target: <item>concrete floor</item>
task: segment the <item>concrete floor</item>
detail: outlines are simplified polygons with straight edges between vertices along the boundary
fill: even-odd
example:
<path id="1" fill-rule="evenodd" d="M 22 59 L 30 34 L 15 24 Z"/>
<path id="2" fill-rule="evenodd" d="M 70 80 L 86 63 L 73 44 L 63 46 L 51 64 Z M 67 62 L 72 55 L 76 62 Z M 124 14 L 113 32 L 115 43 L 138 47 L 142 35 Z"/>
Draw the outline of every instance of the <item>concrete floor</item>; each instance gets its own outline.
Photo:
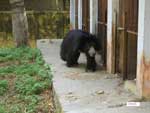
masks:
<path id="1" fill-rule="evenodd" d="M 59 52 L 61 40 L 52 40 L 52 43 L 49 42 L 49 40 L 39 40 L 37 43 L 38 48 L 42 51 L 44 58 L 48 64 L 51 64 L 54 77 L 53 79 L 54 89 L 61 107 L 62 107 L 62 111 L 57 112 L 60 113 L 150 113 L 150 103 L 148 102 L 142 102 L 140 103 L 140 107 L 128 107 L 126 106 L 127 102 L 132 101 L 137 101 L 137 97 L 133 94 L 127 91 L 125 91 L 122 79 L 116 75 L 108 74 L 106 72 L 99 69 L 99 70 L 93 73 L 91 72 L 85 72 L 85 56 L 81 55 L 79 62 L 80 65 L 78 67 L 70 68 L 66 67 L 65 62 L 64 62 L 60 59 Z"/>

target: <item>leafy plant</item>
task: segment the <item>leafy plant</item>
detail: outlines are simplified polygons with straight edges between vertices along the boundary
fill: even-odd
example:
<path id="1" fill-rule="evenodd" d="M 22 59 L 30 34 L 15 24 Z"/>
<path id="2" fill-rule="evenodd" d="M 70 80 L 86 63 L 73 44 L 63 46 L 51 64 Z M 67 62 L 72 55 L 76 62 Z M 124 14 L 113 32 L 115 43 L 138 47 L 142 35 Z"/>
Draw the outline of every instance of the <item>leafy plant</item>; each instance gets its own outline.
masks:
<path id="1" fill-rule="evenodd" d="M 16 105 L 17 104 L 13 105 L 10 109 L 11 112 L 14 113 L 20 113 L 21 109 L 22 106 L 18 104 Z"/>
<path id="2" fill-rule="evenodd" d="M 0 62 L 5 64 L 4 66 L 0 67 L 0 76 L 1 78 L 5 78 L 7 80 L 1 80 L 0 83 L 0 95 L 4 95 L 8 93 L 4 93 L 8 90 L 8 83 L 7 79 L 8 77 L 10 81 L 10 77 L 16 77 L 10 82 L 14 85 L 9 89 L 13 91 L 13 99 L 9 98 L 11 105 L 4 103 L 5 102 L 3 99 L 2 103 L 3 107 L 0 107 L 0 113 L 6 113 L 5 107 L 6 108 L 8 108 L 7 113 L 19 113 L 23 112 L 30 113 L 36 113 L 37 111 L 37 107 L 41 99 L 40 95 L 50 88 L 52 80 L 52 74 L 51 70 L 50 65 L 46 64 L 43 58 L 41 53 L 39 49 L 26 47 L 23 47 L 19 48 L 1 48 L 0 51 Z M 46 107 L 42 109 L 46 109 L 49 107 Z M 48 110 L 43 110 L 46 111 Z"/>
<path id="3" fill-rule="evenodd" d="M 19 48 L 1 48 L 0 51 L 0 62 L 3 62 L 12 60 L 16 61 L 17 60 L 22 61 L 27 60 L 32 61 L 34 59 L 41 57 L 41 55 L 40 50 L 33 48 L 25 47 L 21 47 Z"/>
<path id="4" fill-rule="evenodd" d="M 6 66 L 8 67 L 4 67 L 0 68 L 0 75 L 6 75 L 12 73 L 13 73 L 16 68 L 16 66 Z"/>
<path id="5" fill-rule="evenodd" d="M 3 105 L 0 104 L 0 113 L 7 113 Z"/>
<path id="6" fill-rule="evenodd" d="M 0 80 L 0 95 L 5 95 L 3 94 L 7 91 L 8 87 L 8 81 L 4 80 Z"/>

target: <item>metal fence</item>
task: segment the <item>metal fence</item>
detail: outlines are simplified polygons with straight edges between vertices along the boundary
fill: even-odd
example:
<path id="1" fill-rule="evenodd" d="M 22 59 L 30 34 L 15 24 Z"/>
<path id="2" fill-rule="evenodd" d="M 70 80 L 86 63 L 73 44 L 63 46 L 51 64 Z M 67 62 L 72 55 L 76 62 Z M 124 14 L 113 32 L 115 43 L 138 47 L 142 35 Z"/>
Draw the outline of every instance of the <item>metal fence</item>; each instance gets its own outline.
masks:
<path id="1" fill-rule="evenodd" d="M 55 38 L 63 38 L 66 33 L 69 29 L 69 12 L 67 11 L 56 11 L 38 12 L 33 12 L 29 11 L 31 12 L 27 12 L 27 14 L 29 30 L 30 37 L 29 38 L 33 39 L 37 39 L 50 38 L 48 39 Z M 6 40 L 11 39 L 12 39 L 12 27 L 11 12 L 0 12 L 0 39 Z"/>

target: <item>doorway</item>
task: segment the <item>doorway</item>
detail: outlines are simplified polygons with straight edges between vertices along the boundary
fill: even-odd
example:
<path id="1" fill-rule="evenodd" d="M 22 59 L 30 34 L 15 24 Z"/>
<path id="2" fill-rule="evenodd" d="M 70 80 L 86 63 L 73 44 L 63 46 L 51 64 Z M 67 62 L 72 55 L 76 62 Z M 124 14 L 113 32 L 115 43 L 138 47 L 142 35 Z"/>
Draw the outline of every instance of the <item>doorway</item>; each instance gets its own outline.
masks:
<path id="1" fill-rule="evenodd" d="M 89 32 L 90 26 L 90 11 L 89 2 L 91 1 L 87 0 L 83 0 L 82 5 L 83 5 L 82 8 L 82 16 L 83 14 L 82 21 L 82 28 L 84 31 Z"/>
<path id="2" fill-rule="evenodd" d="M 107 57 L 106 59 L 107 55 L 107 0 L 98 0 L 98 31 L 97 35 L 99 39 L 100 44 L 102 49 L 102 54 L 103 66 L 106 67 L 106 61 Z"/>
<path id="3" fill-rule="evenodd" d="M 138 23 L 138 0 L 120 0 L 119 3 L 119 11 L 117 23 L 118 23 L 116 39 L 116 46 L 115 44 L 116 52 L 116 63 L 115 61 L 116 72 L 120 73 L 123 77 L 124 80 L 132 80 L 136 78 L 136 74 L 137 58 L 137 41 Z"/>

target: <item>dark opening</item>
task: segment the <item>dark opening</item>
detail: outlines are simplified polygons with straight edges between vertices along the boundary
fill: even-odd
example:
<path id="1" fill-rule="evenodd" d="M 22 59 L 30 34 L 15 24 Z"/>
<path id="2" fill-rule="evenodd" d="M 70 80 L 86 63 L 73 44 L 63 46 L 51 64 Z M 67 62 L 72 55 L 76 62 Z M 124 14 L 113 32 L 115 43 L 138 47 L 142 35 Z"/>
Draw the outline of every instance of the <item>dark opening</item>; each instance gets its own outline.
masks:
<path id="1" fill-rule="evenodd" d="M 102 44 L 102 56 L 104 67 L 106 67 L 106 61 L 107 57 L 106 59 L 107 53 L 107 0 L 99 0 L 98 3 L 98 35 L 97 33 L 101 46 Z"/>
<path id="2" fill-rule="evenodd" d="M 82 21 L 82 25 L 83 23 L 82 28 L 83 30 L 89 32 L 90 26 L 90 11 L 89 2 L 91 1 L 87 0 L 83 0 L 82 5 L 82 16 L 83 14 Z"/>

